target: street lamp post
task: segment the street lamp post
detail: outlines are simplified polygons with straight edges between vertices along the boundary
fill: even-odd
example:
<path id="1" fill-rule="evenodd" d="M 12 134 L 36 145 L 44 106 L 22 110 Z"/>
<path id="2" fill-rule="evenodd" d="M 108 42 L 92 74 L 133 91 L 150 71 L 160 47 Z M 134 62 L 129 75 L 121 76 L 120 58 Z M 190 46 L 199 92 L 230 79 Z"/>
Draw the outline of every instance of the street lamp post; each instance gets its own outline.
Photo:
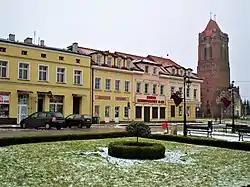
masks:
<path id="1" fill-rule="evenodd" d="M 185 70 L 184 75 L 184 125 L 183 132 L 184 136 L 187 136 L 187 132 L 186 117 L 186 83 L 188 88 L 189 88 L 191 83 L 191 81 L 189 79 L 189 77 L 187 77 L 186 72 Z"/>
<path id="2" fill-rule="evenodd" d="M 235 118 L 234 120 L 235 116 L 235 108 L 234 93 L 234 81 L 232 81 L 231 88 L 232 103 L 232 133 L 235 133 Z"/>

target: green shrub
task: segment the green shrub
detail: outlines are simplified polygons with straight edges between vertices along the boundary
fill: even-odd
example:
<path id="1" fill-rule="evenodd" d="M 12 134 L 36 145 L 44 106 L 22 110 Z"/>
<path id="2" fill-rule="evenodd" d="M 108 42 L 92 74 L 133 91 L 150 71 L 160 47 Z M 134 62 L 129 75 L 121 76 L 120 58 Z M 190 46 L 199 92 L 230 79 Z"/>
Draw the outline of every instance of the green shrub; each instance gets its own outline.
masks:
<path id="1" fill-rule="evenodd" d="M 128 141 L 130 142 L 122 141 L 114 141 L 116 142 L 111 142 L 108 146 L 108 154 L 111 156 L 119 158 L 132 159 L 160 159 L 165 157 L 165 148 L 162 144 L 154 143 L 142 142 L 136 143 L 138 142 L 134 142 Z"/>
<path id="2" fill-rule="evenodd" d="M 13 145 L 20 144 L 36 143 L 47 142 L 63 141 L 76 140 L 98 139 L 110 138 L 129 137 L 130 135 L 126 132 L 110 132 L 108 133 L 90 133 L 84 134 L 86 133 L 76 134 L 62 134 L 58 135 L 58 134 L 47 135 L 29 136 L 9 137 L 0 138 L 0 147 L 3 146 Z"/>
<path id="3" fill-rule="evenodd" d="M 187 136 L 189 137 L 181 136 L 165 135 L 157 134 L 153 134 L 148 137 L 150 139 L 162 140 L 178 142 L 183 143 L 194 144 L 199 145 L 212 146 L 216 147 L 232 149 L 241 150 L 250 151 L 250 142 L 230 142 L 228 141 L 211 138 L 203 137 L 197 137 Z"/>
<path id="4" fill-rule="evenodd" d="M 141 137 L 147 137 L 151 134 L 151 130 L 150 127 L 143 122 L 133 122 L 129 124 L 126 128 L 126 130 L 130 135 L 138 137 L 137 138 L 137 144 L 138 142 L 138 138 Z"/>

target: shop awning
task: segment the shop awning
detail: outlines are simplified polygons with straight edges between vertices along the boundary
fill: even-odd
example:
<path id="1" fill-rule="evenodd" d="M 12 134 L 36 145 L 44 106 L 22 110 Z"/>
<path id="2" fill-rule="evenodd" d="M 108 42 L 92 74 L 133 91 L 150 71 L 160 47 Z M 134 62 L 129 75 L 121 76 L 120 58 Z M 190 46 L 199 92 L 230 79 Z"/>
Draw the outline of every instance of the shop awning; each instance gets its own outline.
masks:
<path id="1" fill-rule="evenodd" d="M 34 93 L 31 91 L 21 90 L 17 90 L 17 93 L 27 94 Z"/>
<path id="2" fill-rule="evenodd" d="M 86 95 L 82 94 L 72 94 L 73 97 L 86 97 Z"/>

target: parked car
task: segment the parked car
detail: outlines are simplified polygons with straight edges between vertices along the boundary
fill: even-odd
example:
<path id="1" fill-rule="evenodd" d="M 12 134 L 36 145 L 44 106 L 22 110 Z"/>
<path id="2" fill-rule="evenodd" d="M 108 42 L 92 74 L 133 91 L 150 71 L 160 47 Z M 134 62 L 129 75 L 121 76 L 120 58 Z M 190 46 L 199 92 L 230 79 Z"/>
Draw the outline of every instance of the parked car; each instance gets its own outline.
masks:
<path id="1" fill-rule="evenodd" d="M 63 114 L 59 112 L 37 112 L 32 114 L 26 118 L 22 120 L 21 120 L 20 124 L 21 128 L 34 128 L 38 129 L 39 128 L 44 127 L 47 129 L 51 129 L 51 127 L 55 127 L 58 131 L 59 130 L 63 127 L 65 122 Z"/>
<path id="2" fill-rule="evenodd" d="M 92 124 L 92 117 L 89 115 L 83 114 L 85 115 L 77 114 L 72 114 L 68 116 L 65 119 L 65 127 L 67 127 L 71 128 L 72 126 L 76 126 L 80 128 L 84 127 L 82 126 L 87 126 L 85 127 L 90 128 Z"/>

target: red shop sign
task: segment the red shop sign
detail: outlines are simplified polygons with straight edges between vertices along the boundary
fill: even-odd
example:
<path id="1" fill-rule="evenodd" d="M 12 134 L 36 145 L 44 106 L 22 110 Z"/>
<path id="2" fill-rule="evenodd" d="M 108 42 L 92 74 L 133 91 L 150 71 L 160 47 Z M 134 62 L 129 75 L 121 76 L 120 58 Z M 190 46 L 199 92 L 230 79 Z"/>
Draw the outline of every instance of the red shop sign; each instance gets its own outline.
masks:
<path id="1" fill-rule="evenodd" d="M 164 104 L 166 102 L 163 100 L 159 100 L 145 99 L 137 99 L 137 102 L 144 103 L 151 103 L 158 104 L 156 103 L 160 104 Z"/>

